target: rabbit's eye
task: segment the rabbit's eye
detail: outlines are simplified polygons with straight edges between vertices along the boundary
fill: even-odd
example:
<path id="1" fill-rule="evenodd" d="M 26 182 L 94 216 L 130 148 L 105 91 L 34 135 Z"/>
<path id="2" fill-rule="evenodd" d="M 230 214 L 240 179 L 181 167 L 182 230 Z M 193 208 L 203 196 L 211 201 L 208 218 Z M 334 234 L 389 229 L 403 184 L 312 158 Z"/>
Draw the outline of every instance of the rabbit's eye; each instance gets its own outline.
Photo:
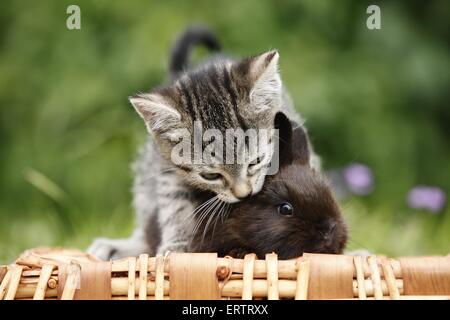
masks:
<path id="1" fill-rule="evenodd" d="M 291 204 L 286 202 L 278 205 L 278 210 L 279 214 L 286 216 L 292 216 L 293 214 L 293 208 Z"/>

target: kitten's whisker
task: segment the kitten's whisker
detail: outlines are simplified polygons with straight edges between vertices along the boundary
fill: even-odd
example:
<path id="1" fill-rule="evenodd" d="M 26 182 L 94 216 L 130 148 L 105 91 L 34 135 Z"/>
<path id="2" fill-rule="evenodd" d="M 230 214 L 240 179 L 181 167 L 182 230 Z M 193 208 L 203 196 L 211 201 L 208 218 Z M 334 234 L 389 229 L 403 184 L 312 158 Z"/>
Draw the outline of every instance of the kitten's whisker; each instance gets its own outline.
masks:
<path id="1" fill-rule="evenodd" d="M 204 229 L 201 241 L 202 244 L 204 240 L 206 233 L 212 220 L 216 214 L 218 210 L 223 204 L 224 203 L 223 201 L 219 199 L 219 200 L 214 207 L 212 212 L 210 213 Z"/>
<path id="2" fill-rule="evenodd" d="M 208 202 L 204 204 L 208 204 L 212 202 L 212 201 L 217 199 L 217 196 L 214 197 L 207 201 Z M 193 214 L 196 215 L 201 211 L 198 210 L 194 210 Z M 201 209 L 203 208 L 198 208 Z"/>
<path id="3" fill-rule="evenodd" d="M 208 216 L 208 220 L 211 216 L 211 210 L 212 212 L 220 201 L 219 199 L 216 199 L 208 208 L 201 216 L 196 227 L 196 229 L 194 235 L 195 236 L 203 223 L 203 222 Z"/>
<path id="4" fill-rule="evenodd" d="M 209 199 L 202 203 L 198 206 L 188 215 L 193 216 L 194 216 L 201 211 L 201 209 L 208 205 L 209 203 L 213 201 L 215 197 L 213 197 Z"/>
<path id="5" fill-rule="evenodd" d="M 207 200 L 199 205 L 189 214 L 187 216 L 184 221 L 190 223 L 192 219 L 194 219 L 197 214 L 206 206 L 218 196 L 213 196 L 213 197 Z M 189 220 L 189 221 L 186 220 L 190 219 Z"/>
<path id="6" fill-rule="evenodd" d="M 211 235 L 211 240 L 213 240 L 216 227 L 218 219 L 221 217 L 221 214 L 225 206 L 225 202 L 223 202 L 220 207 L 217 213 L 213 219 L 213 229 Z"/>
<path id="7" fill-rule="evenodd" d="M 221 223 L 223 224 L 225 219 L 224 218 L 227 211 L 229 207 L 229 203 L 227 203 L 225 207 L 226 207 L 222 215 L 221 216 Z"/>
<path id="8" fill-rule="evenodd" d="M 195 227 L 193 233 L 193 237 L 195 236 L 199 228 L 204 220 L 208 215 L 211 210 L 215 207 L 218 202 L 220 202 L 220 198 L 219 200 L 217 196 L 215 197 L 214 197 L 212 202 L 208 205 L 200 215 L 195 225 Z"/>
<path id="9" fill-rule="evenodd" d="M 222 200 L 218 199 L 211 208 L 211 210 L 209 210 L 207 215 L 208 217 L 207 222 L 204 229 L 204 234 L 207 229 L 211 219 L 214 215 L 217 210 L 220 206 L 222 202 L 220 201 Z M 206 217 L 205 218 L 206 220 Z"/>
<path id="10" fill-rule="evenodd" d="M 209 211 L 209 209 L 217 199 L 216 197 L 213 197 L 204 204 L 196 214 L 191 216 L 191 220 L 189 221 L 190 225 L 193 221 L 194 223 L 193 236 L 195 236 L 195 234 L 202 220 L 204 215 Z M 199 215 L 196 221 L 196 216 L 198 213 Z"/>
<path id="11" fill-rule="evenodd" d="M 229 204 L 228 209 L 224 217 L 224 222 L 227 218 L 228 220 L 228 217 L 230 213 L 232 210 L 232 206 L 233 205 Z"/>
<path id="12" fill-rule="evenodd" d="M 232 207 L 233 206 L 229 203 L 227 203 L 227 208 L 225 212 L 222 217 L 222 223 L 224 223 L 226 219 L 227 219 Z"/>
<path id="13" fill-rule="evenodd" d="M 225 210 L 224 208 L 223 214 L 222 212 L 220 219 L 221 217 L 221 223 L 224 224 L 225 220 L 226 217 L 231 207 L 231 204 L 230 203 L 226 203 Z"/>
<path id="14" fill-rule="evenodd" d="M 225 202 L 221 202 L 223 203 L 220 203 L 218 210 L 215 211 L 217 211 L 212 219 L 213 225 L 213 230 L 211 236 L 211 240 L 213 239 L 216 225 L 217 223 L 218 218 L 220 218 L 221 213 L 223 209 L 224 208 L 226 203 Z M 203 236 L 206 236 L 206 233 L 204 232 L 205 235 Z"/>
<path id="15" fill-rule="evenodd" d="M 227 209 L 229 204 L 225 202 L 223 202 L 224 204 L 221 208 L 216 217 L 215 220 L 213 227 L 212 235 L 211 236 L 211 240 L 213 240 L 215 232 L 216 226 L 219 220 L 219 217 L 221 220 L 223 225 L 224 220 L 223 217 L 224 212 L 226 212 L 226 207 Z"/>

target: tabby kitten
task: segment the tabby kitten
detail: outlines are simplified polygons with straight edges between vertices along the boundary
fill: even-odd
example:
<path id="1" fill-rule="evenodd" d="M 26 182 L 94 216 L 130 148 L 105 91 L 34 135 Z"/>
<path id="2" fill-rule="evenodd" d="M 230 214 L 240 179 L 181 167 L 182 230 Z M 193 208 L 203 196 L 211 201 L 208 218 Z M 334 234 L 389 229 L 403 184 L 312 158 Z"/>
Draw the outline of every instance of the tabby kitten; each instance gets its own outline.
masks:
<path id="1" fill-rule="evenodd" d="M 228 128 L 257 129 L 269 129 L 273 127 L 275 113 L 282 110 L 298 123 L 302 123 L 282 89 L 282 84 L 278 70 L 279 53 L 273 50 L 254 57 L 236 60 L 216 54 L 210 59 L 189 70 L 185 70 L 192 45 L 200 43 L 217 52 L 220 47 L 216 39 L 208 30 L 201 28 L 190 28 L 182 35 L 173 49 L 170 64 L 171 84 L 131 97 L 130 102 L 144 121 L 150 136 L 148 143 L 143 147 L 134 165 L 135 177 L 133 192 L 137 221 L 136 229 L 130 238 L 114 240 L 102 238 L 96 240 L 87 251 L 103 259 L 117 258 L 145 253 L 164 253 L 168 251 L 186 251 L 187 240 L 193 231 L 192 215 L 201 212 L 205 217 L 215 213 L 225 203 L 233 203 L 261 191 L 272 155 L 272 139 L 267 139 L 266 143 L 259 143 L 255 151 L 245 142 L 233 149 L 237 153 L 247 152 L 249 156 L 241 163 L 226 164 L 214 163 L 184 163 L 180 165 L 171 162 L 171 153 L 179 138 L 180 129 L 188 130 L 189 134 L 194 135 L 195 122 L 200 120 L 203 130 L 214 129 L 223 132 Z M 157 252 L 152 252 L 148 244 L 156 235 L 149 231 L 157 223 L 161 231 Z M 205 191 L 210 197 L 204 198 Z M 318 164 L 313 160 L 313 167 Z"/>

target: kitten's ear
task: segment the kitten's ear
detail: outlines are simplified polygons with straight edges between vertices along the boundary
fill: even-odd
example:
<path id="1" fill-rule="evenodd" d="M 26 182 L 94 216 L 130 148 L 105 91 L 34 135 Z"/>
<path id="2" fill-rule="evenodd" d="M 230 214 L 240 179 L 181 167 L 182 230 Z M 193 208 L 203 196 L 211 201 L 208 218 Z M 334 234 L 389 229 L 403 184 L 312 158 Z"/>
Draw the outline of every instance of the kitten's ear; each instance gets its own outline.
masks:
<path id="1" fill-rule="evenodd" d="M 275 117 L 275 128 L 279 130 L 279 155 L 280 167 L 294 163 L 298 163 L 304 165 L 309 165 L 310 152 L 307 134 L 302 126 L 288 119 L 284 113 L 278 112 Z"/>
<path id="2" fill-rule="evenodd" d="M 160 93 L 152 93 L 148 94 L 140 94 L 135 96 L 129 97 L 129 100 L 137 112 L 144 120 L 149 133 L 159 135 L 163 135 L 169 131 L 178 127 L 181 120 L 181 115 L 171 104 L 174 102 L 169 99 Z"/>
<path id="3" fill-rule="evenodd" d="M 250 75 L 253 80 L 256 81 L 262 77 L 266 77 L 271 78 L 278 76 L 278 69 L 279 53 L 275 50 L 269 51 L 254 57 L 250 59 L 249 72 Z"/>
<path id="4" fill-rule="evenodd" d="M 249 82 L 248 86 L 250 91 L 250 101 L 252 106 L 256 112 L 266 111 L 279 106 L 281 99 L 281 91 L 282 85 L 279 73 L 278 66 L 279 54 L 275 49 L 264 53 L 255 57 L 243 60 L 238 65 L 238 71 L 247 78 Z"/>

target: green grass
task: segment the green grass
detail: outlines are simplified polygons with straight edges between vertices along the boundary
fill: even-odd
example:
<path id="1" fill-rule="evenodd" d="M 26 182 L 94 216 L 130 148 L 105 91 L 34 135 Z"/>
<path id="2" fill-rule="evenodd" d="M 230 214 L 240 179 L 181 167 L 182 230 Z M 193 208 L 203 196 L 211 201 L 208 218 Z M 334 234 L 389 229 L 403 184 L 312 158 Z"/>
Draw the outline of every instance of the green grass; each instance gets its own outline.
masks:
<path id="1" fill-rule="evenodd" d="M 354 161 L 368 164 L 374 170 L 376 187 L 370 196 L 350 199 L 342 203 L 350 228 L 350 249 L 365 248 L 391 255 L 422 254 L 442 254 L 450 252 L 450 206 L 438 215 L 408 209 L 404 201 L 408 190 L 418 184 L 437 185 L 447 192 L 450 188 L 449 108 L 450 52 L 448 43 L 450 14 L 448 1 L 382 3 L 382 30 L 370 31 L 365 27 L 367 1 L 344 0 L 338 4 L 332 1 L 199 1 L 194 5 L 186 1 L 76 1 L 81 8 L 82 30 L 70 31 L 65 28 L 66 10 L 71 1 L 5 1 L 0 4 L 0 262 L 8 262 L 26 248 L 44 245 L 59 245 L 84 248 L 97 236 L 126 237 L 134 227 L 130 190 L 132 178 L 129 166 L 145 136 L 144 126 L 127 101 L 127 96 L 156 86 L 165 80 L 169 48 L 176 34 L 192 22 L 204 22 L 218 33 L 226 51 L 238 56 L 258 53 L 271 48 L 279 49 L 282 78 L 292 94 L 298 110 L 304 115 L 316 149 L 323 158 L 326 169 L 340 167 Z"/>

